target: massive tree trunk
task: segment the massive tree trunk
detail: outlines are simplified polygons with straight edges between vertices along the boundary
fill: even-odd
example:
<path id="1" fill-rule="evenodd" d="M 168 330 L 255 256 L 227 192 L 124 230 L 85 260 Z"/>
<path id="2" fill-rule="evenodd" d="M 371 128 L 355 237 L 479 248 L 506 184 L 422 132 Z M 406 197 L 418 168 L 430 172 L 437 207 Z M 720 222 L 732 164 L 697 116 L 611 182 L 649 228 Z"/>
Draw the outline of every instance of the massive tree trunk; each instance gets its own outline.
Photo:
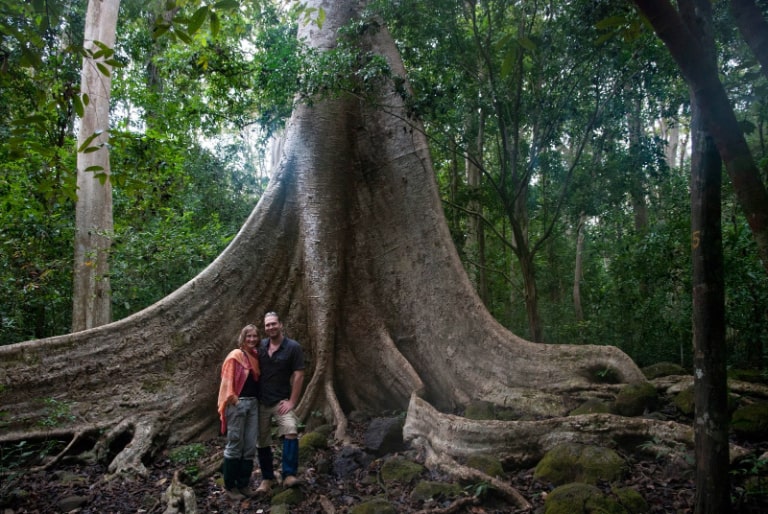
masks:
<path id="1" fill-rule="evenodd" d="M 401 98 L 390 84 L 383 84 L 379 99 L 386 111 L 351 96 L 316 100 L 312 106 L 298 105 L 286 130 L 282 157 L 270 186 L 237 237 L 207 269 L 177 291 L 152 306 L 121 321 L 74 334 L 0 347 L 0 379 L 3 410 L 9 413 L 0 429 L 0 442 L 44 436 L 99 435 L 101 455 L 117 453 L 109 469 L 145 472 L 140 460 L 161 444 L 185 441 L 217 429 L 216 399 L 220 362 L 235 344 L 239 329 L 248 322 L 259 323 L 267 310 L 277 310 L 284 317 L 288 334 L 303 343 L 310 368 L 298 413 L 321 412 L 337 426 L 336 437 L 344 439 L 347 411 L 378 412 L 409 407 L 407 436 L 419 444 L 467 452 L 480 436 L 491 447 L 502 444 L 509 435 L 502 422 L 473 422 L 465 427 L 461 418 L 435 416 L 424 404 L 453 412 L 471 400 L 487 400 L 515 410 L 525 417 L 562 416 L 569 410 L 564 394 L 591 389 L 607 371 L 620 382 L 644 381 L 643 375 L 626 355 L 612 346 L 534 344 L 511 334 L 491 317 L 472 288 L 449 237 L 423 132 L 410 125 Z M 299 33 L 320 50 L 336 45 L 337 29 L 354 17 L 357 1 L 320 2 L 309 4 L 326 9 L 325 23 L 304 25 Z M 362 37 L 363 49 L 384 56 L 397 76 L 406 76 L 388 31 L 370 22 Z M 541 428 L 550 431 L 559 424 L 576 426 L 593 418 L 557 418 Z M 611 437 L 604 419 L 599 430 L 589 437 Z M 530 447 L 530 452 L 544 452 L 554 439 Z M 34 429 L 55 416 L 56 429 Z M 49 398 L 56 399 L 57 413 L 46 410 Z M 603 395 L 618 386 L 601 386 Z"/>
<path id="2" fill-rule="evenodd" d="M 89 0 L 85 24 L 84 47 L 88 53 L 83 60 L 81 92 L 83 96 L 84 111 L 78 134 L 77 175 L 78 198 L 76 205 L 76 230 L 74 246 L 73 301 L 72 332 L 80 331 L 112 322 L 111 293 L 109 274 L 109 252 L 111 245 L 113 228 L 109 152 L 108 146 L 111 81 L 111 66 L 107 61 L 111 60 L 116 37 L 116 29 L 120 0 Z"/>

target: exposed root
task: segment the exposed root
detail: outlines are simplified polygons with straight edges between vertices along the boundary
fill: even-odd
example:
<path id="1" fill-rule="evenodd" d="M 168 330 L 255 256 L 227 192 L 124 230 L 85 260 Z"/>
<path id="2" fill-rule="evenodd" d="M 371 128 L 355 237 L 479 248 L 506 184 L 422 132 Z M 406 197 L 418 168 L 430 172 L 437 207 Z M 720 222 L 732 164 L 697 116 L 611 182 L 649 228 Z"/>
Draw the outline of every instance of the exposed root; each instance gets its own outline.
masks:
<path id="1" fill-rule="evenodd" d="M 441 413 L 424 400 L 412 395 L 403 432 L 406 440 L 422 437 L 428 441 L 435 451 L 456 458 L 462 458 L 479 453 L 495 455 L 503 462 L 522 464 L 538 461 L 546 451 L 563 442 L 571 442 L 615 446 L 617 441 L 623 439 L 640 441 L 647 440 L 668 441 L 685 444 L 689 448 L 693 448 L 693 431 L 691 427 L 673 422 L 639 418 L 629 418 L 607 414 L 594 414 L 553 418 L 536 421 L 478 421 Z"/>
<path id="2" fill-rule="evenodd" d="M 48 469 L 52 467 L 60 461 L 63 456 L 67 454 L 69 450 L 73 447 L 75 443 L 79 441 L 82 436 L 84 435 L 84 431 L 79 431 L 75 433 L 71 440 L 64 449 L 55 456 L 47 461 L 44 465 L 32 469 L 32 471 L 44 470 Z"/>
<path id="3" fill-rule="evenodd" d="M 162 500 L 167 506 L 163 514 L 197 514 L 197 503 L 195 494 L 193 489 L 182 482 L 179 476 L 179 471 L 176 471 L 173 476 L 172 482 L 162 496 Z"/>
<path id="4" fill-rule="evenodd" d="M 138 419 L 132 418 L 125 419 L 107 433 L 99 442 L 96 449 L 96 455 L 99 460 L 106 460 L 114 443 L 121 440 L 127 436 L 131 437 L 130 441 L 125 445 L 108 465 L 109 474 L 116 475 L 121 474 L 136 475 L 144 477 L 148 476 L 148 471 L 142 461 L 143 457 L 151 452 L 154 439 L 159 433 L 158 426 L 162 425 L 155 416 L 150 419 L 142 418 Z"/>
<path id="5" fill-rule="evenodd" d="M 348 420 L 342 409 L 335 392 L 331 375 L 326 378 L 325 385 L 326 400 L 333 414 L 334 421 L 336 425 L 335 434 L 335 440 L 345 443 L 350 442 L 347 433 Z"/>
<path id="6" fill-rule="evenodd" d="M 466 466 L 460 464 L 442 452 L 436 452 L 431 446 L 428 441 L 420 437 L 413 440 L 413 445 L 424 450 L 426 456 L 425 463 L 428 468 L 433 469 L 439 469 L 460 480 L 465 481 L 474 481 L 485 482 L 489 484 L 508 501 L 513 504 L 522 509 L 527 510 L 532 508 L 531 504 L 525 499 L 519 491 L 507 483 L 495 477 L 493 477 L 479 470 Z"/>

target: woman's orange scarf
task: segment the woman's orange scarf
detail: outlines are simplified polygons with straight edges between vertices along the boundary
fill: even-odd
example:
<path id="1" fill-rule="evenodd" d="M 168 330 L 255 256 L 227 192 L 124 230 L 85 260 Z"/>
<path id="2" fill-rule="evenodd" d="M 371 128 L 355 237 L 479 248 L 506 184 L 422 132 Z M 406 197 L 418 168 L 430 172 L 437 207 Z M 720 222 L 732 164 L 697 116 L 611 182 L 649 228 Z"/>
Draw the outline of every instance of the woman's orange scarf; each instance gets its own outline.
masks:
<path id="1" fill-rule="evenodd" d="M 252 372 L 254 380 L 258 380 L 260 371 L 257 357 L 248 352 L 238 348 L 230 352 L 227 356 L 222 366 L 220 388 L 218 398 L 218 411 L 221 422 L 221 433 L 226 435 L 226 421 L 225 410 L 228 405 L 237 403 L 238 397 L 245 383 L 249 372 Z"/>

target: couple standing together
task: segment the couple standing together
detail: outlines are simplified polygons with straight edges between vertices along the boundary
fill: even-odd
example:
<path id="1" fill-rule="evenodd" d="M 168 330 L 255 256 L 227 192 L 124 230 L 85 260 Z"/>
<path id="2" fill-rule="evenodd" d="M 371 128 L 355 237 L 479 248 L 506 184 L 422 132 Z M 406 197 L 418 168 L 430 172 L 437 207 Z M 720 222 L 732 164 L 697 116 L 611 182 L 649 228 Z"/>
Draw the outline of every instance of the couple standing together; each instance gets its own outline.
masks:
<path id="1" fill-rule="evenodd" d="M 296 341 L 284 336 L 282 323 L 275 312 L 265 314 L 264 327 L 267 337 L 261 342 L 256 325 L 247 325 L 240 331 L 239 347 L 228 354 L 222 366 L 218 405 L 222 434 L 227 434 L 222 470 L 227 497 L 237 501 L 253 494 L 248 487 L 254 466 L 254 458 L 258 457 L 263 480 L 254 494 L 268 494 L 275 479 L 272 450 L 271 421 L 274 416 L 277 423 L 279 436 L 282 440 L 282 477 L 285 488 L 298 486 L 298 420 L 294 411 L 300 396 L 304 378 L 304 361 L 301 346 Z"/>

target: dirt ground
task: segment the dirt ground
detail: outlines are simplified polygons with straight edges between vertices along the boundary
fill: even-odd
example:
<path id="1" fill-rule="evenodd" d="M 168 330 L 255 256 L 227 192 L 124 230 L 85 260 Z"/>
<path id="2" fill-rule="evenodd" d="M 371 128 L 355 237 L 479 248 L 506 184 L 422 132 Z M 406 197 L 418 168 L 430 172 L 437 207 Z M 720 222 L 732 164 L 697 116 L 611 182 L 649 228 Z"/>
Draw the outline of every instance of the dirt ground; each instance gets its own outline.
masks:
<path id="1" fill-rule="evenodd" d="M 104 479 L 105 467 L 63 460 L 53 468 L 39 471 L 8 468 L 9 449 L 5 448 L 2 482 L 0 486 L 0 514 L 49 514 L 63 512 L 92 514 L 165 513 L 167 506 L 160 498 L 171 482 L 174 472 L 182 468 L 194 470 L 197 463 L 216 462 L 222 451 L 224 438 L 216 438 L 197 446 L 199 452 L 192 461 L 182 464 L 171 458 L 174 448 L 170 449 L 147 464 L 149 477 L 141 479 Z M 373 497 L 384 497 L 401 513 L 431 512 L 502 513 L 523 513 L 481 484 L 461 484 L 468 496 L 482 490 L 478 505 L 457 507 L 449 500 L 439 498 L 429 502 L 411 500 L 414 483 L 383 484 L 379 472 L 382 464 L 390 455 L 379 458 L 371 457 L 369 463 L 341 478 L 335 475 L 331 464 L 341 451 L 339 446 L 317 452 L 310 461 L 301 463 L 303 501 L 288 508 L 291 514 L 318 513 L 348 513 L 353 506 Z M 630 467 L 621 485 L 635 489 L 646 499 L 652 513 L 692 513 L 694 503 L 692 459 L 670 459 L 663 456 L 644 460 L 625 455 Z M 198 513 L 269 513 L 271 508 L 270 498 L 252 498 L 233 503 L 223 495 L 220 473 L 215 472 L 197 482 L 194 488 Z M 754 459 L 733 470 L 731 487 L 735 513 L 755 514 L 768 512 L 768 490 L 749 494 L 745 485 L 760 467 L 766 474 L 765 463 Z M 507 470 L 506 478 L 534 507 L 526 512 L 542 513 L 546 495 L 554 486 L 535 480 L 532 469 Z M 352 434 L 361 447 L 366 424 L 352 426 Z M 448 477 L 425 470 L 421 479 L 436 481 L 450 481 Z M 255 488 L 260 481 L 258 469 L 254 472 L 251 486 Z M 754 446 L 758 455 L 763 455 L 768 445 L 763 443 L 764 448 Z M 417 453 L 405 451 L 405 455 L 418 460 Z M 603 489 L 610 489 L 610 484 L 602 484 Z"/>

